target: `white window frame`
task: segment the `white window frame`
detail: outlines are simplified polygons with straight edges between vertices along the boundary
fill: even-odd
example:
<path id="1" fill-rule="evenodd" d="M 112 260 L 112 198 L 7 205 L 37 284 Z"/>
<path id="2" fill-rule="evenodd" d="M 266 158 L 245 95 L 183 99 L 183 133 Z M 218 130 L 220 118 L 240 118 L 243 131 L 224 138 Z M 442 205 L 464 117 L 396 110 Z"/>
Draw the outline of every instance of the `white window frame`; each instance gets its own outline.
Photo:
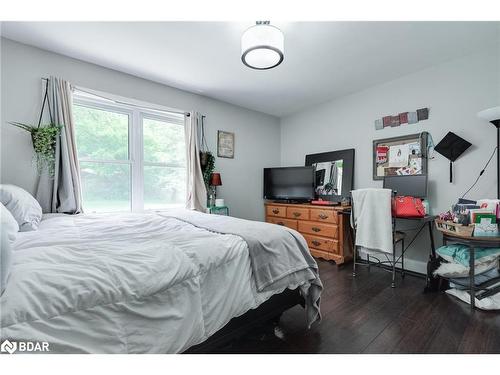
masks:
<path id="1" fill-rule="evenodd" d="M 130 166 L 130 212 L 158 211 L 160 209 L 144 209 L 144 166 L 175 167 L 188 167 L 184 166 L 165 163 L 144 162 L 144 156 L 143 119 L 149 119 L 166 122 L 185 127 L 183 116 L 178 113 L 147 108 L 131 104 L 121 103 L 116 103 L 110 100 L 95 98 L 79 95 L 75 92 L 73 96 L 73 105 L 128 115 L 128 160 L 99 160 L 87 158 L 79 158 L 80 162 L 106 163 L 115 164 L 126 164 Z M 173 204 L 172 207 L 178 207 L 183 205 Z M 77 125 L 75 130 L 78 131 Z"/>

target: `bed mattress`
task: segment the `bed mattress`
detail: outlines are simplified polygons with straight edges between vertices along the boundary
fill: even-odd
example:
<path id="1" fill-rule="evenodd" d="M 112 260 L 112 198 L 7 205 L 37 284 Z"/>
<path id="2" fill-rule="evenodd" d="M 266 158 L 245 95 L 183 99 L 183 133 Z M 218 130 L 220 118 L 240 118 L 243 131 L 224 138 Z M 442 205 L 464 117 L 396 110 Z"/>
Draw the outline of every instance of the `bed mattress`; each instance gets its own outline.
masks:
<path id="1" fill-rule="evenodd" d="M 14 244 L 13 264 L 5 292 L 0 299 L 1 338 L 19 341 L 48 342 L 50 351 L 57 353 L 177 353 L 204 341 L 235 317 L 255 308 L 275 294 L 282 292 L 284 287 L 258 292 L 252 274 L 247 245 L 243 239 L 235 235 L 210 232 L 180 220 L 155 214 L 122 214 L 118 215 L 45 215 L 37 232 L 20 232 Z M 291 289 L 296 289 L 299 285 L 287 285 Z"/>

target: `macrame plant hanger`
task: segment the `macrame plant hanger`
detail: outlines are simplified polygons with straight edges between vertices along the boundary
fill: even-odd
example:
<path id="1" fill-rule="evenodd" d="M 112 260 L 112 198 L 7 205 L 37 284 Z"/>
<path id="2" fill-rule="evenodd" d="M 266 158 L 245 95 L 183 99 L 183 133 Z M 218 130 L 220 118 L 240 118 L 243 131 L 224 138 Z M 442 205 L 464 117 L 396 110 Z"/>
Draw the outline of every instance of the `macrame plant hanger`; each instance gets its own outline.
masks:
<path id="1" fill-rule="evenodd" d="M 43 101 L 38 122 L 37 129 L 39 129 L 40 128 L 43 115 L 46 103 L 47 103 L 48 107 L 50 122 L 52 124 L 54 124 L 54 122 L 52 114 L 48 97 L 48 90 L 49 80 L 47 79 L 46 81 L 44 98 Z"/>
<path id="2" fill-rule="evenodd" d="M 204 121 L 205 117 L 203 114 L 201 117 L 201 150 L 199 151 L 204 152 L 209 152 L 208 146 L 206 140 L 205 134 L 205 130 Z"/>

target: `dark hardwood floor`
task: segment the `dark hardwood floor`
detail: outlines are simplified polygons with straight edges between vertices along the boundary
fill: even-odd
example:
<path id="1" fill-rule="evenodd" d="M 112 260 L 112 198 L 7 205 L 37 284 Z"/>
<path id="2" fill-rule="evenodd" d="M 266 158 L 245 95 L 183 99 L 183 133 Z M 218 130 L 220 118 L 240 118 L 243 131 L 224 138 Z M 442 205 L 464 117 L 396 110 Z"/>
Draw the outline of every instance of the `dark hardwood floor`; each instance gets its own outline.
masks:
<path id="1" fill-rule="evenodd" d="M 320 275 L 324 285 L 321 307 L 323 320 L 308 330 L 305 323 L 303 308 L 297 306 L 284 313 L 280 321 L 281 339 L 273 334 L 270 326 L 264 326 L 223 348 L 219 349 L 217 353 L 500 353 L 500 312 L 471 311 L 468 305 L 444 293 L 423 294 L 425 279 L 407 275 L 403 281 L 397 274 L 397 286 L 394 290 L 390 286 L 390 272 L 373 267 L 368 271 L 366 267 L 360 267 L 358 276 L 353 279 L 351 263 L 341 267 L 327 261 L 319 261 Z"/>

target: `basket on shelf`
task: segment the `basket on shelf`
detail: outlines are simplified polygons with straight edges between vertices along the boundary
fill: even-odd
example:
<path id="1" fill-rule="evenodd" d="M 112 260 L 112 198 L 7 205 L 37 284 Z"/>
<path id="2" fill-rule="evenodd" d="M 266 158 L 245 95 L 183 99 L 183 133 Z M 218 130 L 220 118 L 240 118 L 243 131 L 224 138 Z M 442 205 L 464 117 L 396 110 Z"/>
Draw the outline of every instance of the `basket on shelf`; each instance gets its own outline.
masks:
<path id="1" fill-rule="evenodd" d="M 436 219 L 435 221 L 437 229 L 442 232 L 456 235 L 460 236 L 471 237 L 474 231 L 474 225 L 466 225 L 455 223 L 451 221 L 448 221 L 440 219 Z"/>

